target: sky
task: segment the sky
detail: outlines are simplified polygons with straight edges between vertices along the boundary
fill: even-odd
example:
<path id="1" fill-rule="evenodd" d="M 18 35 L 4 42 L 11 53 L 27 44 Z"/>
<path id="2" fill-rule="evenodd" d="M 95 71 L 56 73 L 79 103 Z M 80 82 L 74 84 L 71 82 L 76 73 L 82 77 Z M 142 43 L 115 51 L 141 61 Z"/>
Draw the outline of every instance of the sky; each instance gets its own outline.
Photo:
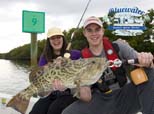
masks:
<path id="1" fill-rule="evenodd" d="M 51 27 L 59 27 L 63 30 L 67 31 L 72 28 L 76 28 L 79 22 L 87 4 L 89 0 L 0 0 L 0 49 L 0 53 L 6 53 L 15 48 L 21 46 L 25 44 L 31 43 L 31 38 L 30 33 L 28 33 L 22 32 L 22 12 L 23 10 L 34 11 L 45 12 L 45 33 L 38 34 L 37 36 L 37 40 L 41 40 L 46 38 L 46 34 L 48 29 Z M 96 16 L 101 17 L 106 16 L 110 8 L 120 7 L 124 7 L 129 8 L 137 7 L 141 10 L 147 12 L 148 9 L 154 8 L 154 0 L 91 0 L 87 10 L 80 24 L 80 28 L 83 24 L 83 22 L 87 17 L 92 16 Z"/>

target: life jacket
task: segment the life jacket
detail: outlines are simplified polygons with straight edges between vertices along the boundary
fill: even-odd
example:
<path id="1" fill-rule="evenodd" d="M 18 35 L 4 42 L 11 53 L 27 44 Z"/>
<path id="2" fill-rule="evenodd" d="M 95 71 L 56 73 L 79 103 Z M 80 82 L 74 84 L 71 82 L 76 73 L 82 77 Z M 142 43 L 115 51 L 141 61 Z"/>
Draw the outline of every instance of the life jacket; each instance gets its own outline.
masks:
<path id="1" fill-rule="evenodd" d="M 108 60 L 112 60 L 119 59 L 119 57 L 117 53 L 118 53 L 119 49 L 118 45 L 114 43 L 111 43 L 107 37 L 103 37 L 102 40 L 103 40 L 102 43 L 103 41 L 103 46 L 106 56 Z M 127 81 L 126 74 L 124 69 L 122 65 L 121 67 L 113 67 L 111 68 L 113 72 L 116 77 L 120 87 L 122 87 Z M 81 52 L 83 58 L 88 58 L 93 57 L 93 55 L 89 49 L 90 48 L 84 48 Z"/>

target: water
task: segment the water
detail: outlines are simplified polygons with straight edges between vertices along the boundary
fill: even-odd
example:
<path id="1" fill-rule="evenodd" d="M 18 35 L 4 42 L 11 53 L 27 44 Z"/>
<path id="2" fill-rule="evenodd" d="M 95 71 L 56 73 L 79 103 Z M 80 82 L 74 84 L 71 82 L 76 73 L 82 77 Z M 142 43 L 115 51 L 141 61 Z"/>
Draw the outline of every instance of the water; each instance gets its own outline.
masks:
<path id="1" fill-rule="evenodd" d="M 15 61 L 0 59 L 0 93 L 10 94 L 13 95 L 17 93 L 21 90 L 25 88 L 29 85 L 29 73 L 30 69 L 28 68 L 30 68 L 28 64 L 26 64 L 22 61 L 23 62 L 19 61 Z"/>

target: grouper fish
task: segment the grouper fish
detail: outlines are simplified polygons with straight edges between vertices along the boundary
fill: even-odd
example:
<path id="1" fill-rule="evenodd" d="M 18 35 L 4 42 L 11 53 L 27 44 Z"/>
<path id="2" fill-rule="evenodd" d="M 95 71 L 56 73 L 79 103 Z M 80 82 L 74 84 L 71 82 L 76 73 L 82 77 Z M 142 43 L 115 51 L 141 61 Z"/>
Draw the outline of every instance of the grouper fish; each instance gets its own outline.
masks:
<path id="1" fill-rule="evenodd" d="M 95 57 L 94 58 L 80 59 L 76 60 L 72 60 L 65 58 L 56 59 L 56 60 L 51 63 L 48 63 L 47 65 L 40 67 L 37 68 L 30 72 L 29 76 L 31 81 L 30 80 L 30 85 L 25 89 L 20 92 L 16 95 L 8 102 L 6 106 L 9 107 L 11 107 L 17 111 L 23 114 L 25 114 L 29 103 L 32 96 L 37 94 L 40 95 L 46 95 L 41 93 L 46 93 L 48 94 L 55 90 L 52 87 L 52 83 L 54 79 L 56 79 L 61 80 L 61 81 L 66 88 L 70 88 L 71 89 L 76 88 L 74 89 L 78 90 L 80 86 L 84 86 L 91 85 L 97 82 L 101 76 L 103 72 L 108 66 L 109 65 L 106 59 L 105 58 L 101 58 Z"/>

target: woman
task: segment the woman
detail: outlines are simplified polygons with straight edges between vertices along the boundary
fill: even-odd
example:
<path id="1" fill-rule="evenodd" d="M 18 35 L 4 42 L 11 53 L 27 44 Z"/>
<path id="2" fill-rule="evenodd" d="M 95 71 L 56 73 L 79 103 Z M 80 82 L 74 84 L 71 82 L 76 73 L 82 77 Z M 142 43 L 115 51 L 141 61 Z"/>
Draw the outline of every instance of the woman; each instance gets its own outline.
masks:
<path id="1" fill-rule="evenodd" d="M 54 80 L 53 85 L 53 87 L 55 91 L 51 93 L 51 94 L 44 98 L 40 98 L 36 103 L 33 108 L 29 114 L 61 114 L 62 110 L 70 104 L 76 100 L 76 98 L 75 98 L 70 94 L 70 90 L 68 89 L 65 90 L 64 86 L 62 85 L 60 81 L 56 80 Z M 47 63 L 52 61 L 58 57 L 61 56 L 63 57 L 66 51 L 67 44 L 65 38 L 64 39 L 64 35 L 62 32 L 59 28 L 54 27 L 49 29 L 47 35 L 47 39 L 45 47 L 43 52 L 40 58 L 39 62 L 39 66 L 43 66 L 47 64 Z M 74 60 L 79 58 L 80 56 L 80 52 L 76 50 L 72 50 L 71 52 L 70 50 L 70 58 Z"/>

